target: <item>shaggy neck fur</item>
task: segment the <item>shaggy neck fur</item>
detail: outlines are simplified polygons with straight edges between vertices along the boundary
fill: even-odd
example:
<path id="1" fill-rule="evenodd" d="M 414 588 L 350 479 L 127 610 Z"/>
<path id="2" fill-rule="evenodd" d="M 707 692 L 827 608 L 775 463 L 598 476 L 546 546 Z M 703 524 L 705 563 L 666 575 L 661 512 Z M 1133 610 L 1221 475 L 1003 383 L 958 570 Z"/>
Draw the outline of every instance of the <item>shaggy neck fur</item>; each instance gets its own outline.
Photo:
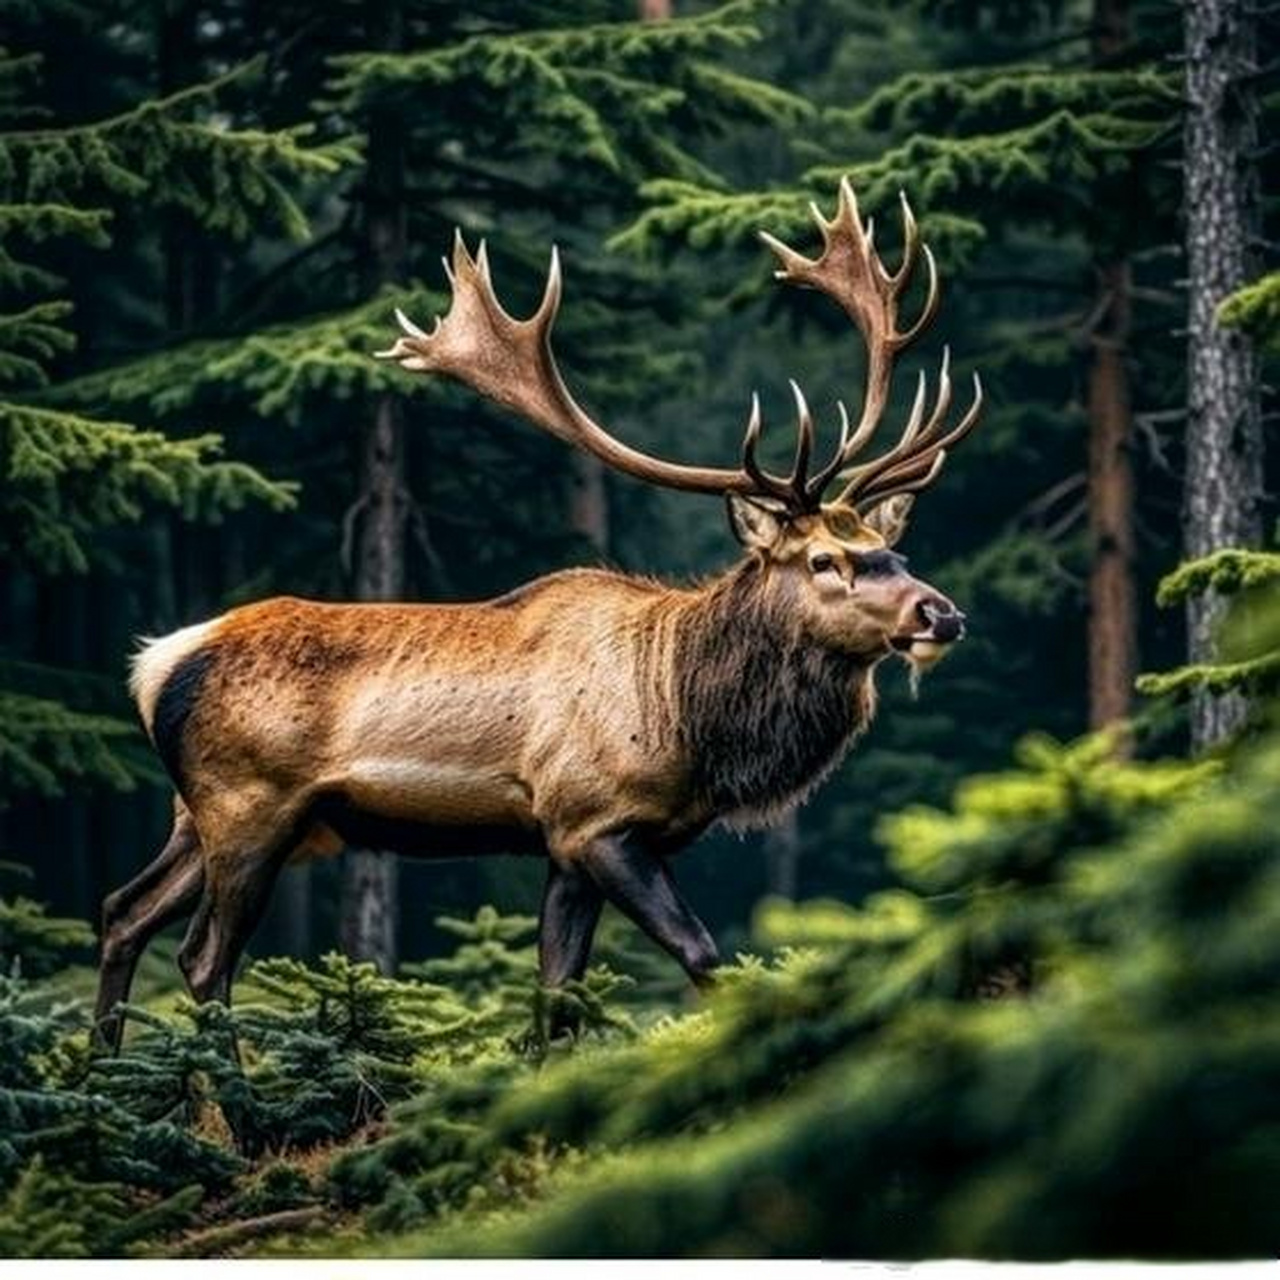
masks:
<path id="1" fill-rule="evenodd" d="M 676 648 L 677 726 L 692 766 L 695 794 L 722 816 L 743 823 L 761 820 L 801 799 L 837 764 L 855 736 L 869 723 L 875 702 L 869 666 L 858 658 L 827 649 L 801 634 L 785 594 L 769 587 L 762 567 L 751 560 L 713 585 L 686 617 Z"/>

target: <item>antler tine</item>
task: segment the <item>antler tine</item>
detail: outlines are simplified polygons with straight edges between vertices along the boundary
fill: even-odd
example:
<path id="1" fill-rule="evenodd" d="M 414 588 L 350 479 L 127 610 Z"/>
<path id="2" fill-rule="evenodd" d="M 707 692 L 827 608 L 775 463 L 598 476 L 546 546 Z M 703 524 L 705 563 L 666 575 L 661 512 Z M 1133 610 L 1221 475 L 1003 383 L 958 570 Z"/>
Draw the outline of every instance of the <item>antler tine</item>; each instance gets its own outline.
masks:
<path id="1" fill-rule="evenodd" d="M 762 417 L 758 393 L 753 391 L 751 399 L 751 407 L 743 441 L 742 456 L 742 466 L 744 471 L 762 493 L 771 494 L 776 487 L 771 477 L 759 465 L 756 452 L 762 429 Z"/>
<path id="2" fill-rule="evenodd" d="M 926 300 L 920 314 L 910 328 L 896 336 L 896 345 L 899 349 L 912 343 L 935 318 L 940 302 L 940 292 L 936 260 L 929 246 L 923 245 L 922 250 L 928 274 L 928 282 Z M 896 279 L 901 277 L 905 283 L 904 271 L 909 274 L 912 269 L 910 260 L 905 259 Z"/>
<path id="3" fill-rule="evenodd" d="M 407 317 L 405 313 L 397 306 L 394 310 L 394 314 L 403 331 L 410 336 L 421 339 L 426 339 L 430 336 Z"/>
<path id="4" fill-rule="evenodd" d="M 449 312 L 427 333 L 405 317 L 401 319 L 402 336 L 381 357 L 397 360 L 407 370 L 441 373 L 463 382 L 490 399 L 514 411 L 555 436 L 600 458 L 606 465 L 656 484 L 689 491 L 716 493 L 757 491 L 757 482 L 747 470 L 689 466 L 653 457 L 618 440 L 591 418 L 570 393 L 558 369 L 552 347 L 551 334 L 560 303 L 562 282 L 559 254 L 553 247 L 544 294 L 537 310 L 528 319 L 516 319 L 504 309 L 495 292 L 487 248 L 482 240 L 473 256 L 460 231 L 456 232 L 446 272 L 453 290 Z"/>
<path id="5" fill-rule="evenodd" d="M 843 403 L 838 403 L 841 427 L 836 453 L 813 477 L 808 476 L 816 438 L 812 415 L 801 389 L 792 382 L 797 411 L 797 440 L 791 472 L 784 478 L 763 470 L 756 455 L 762 428 L 759 400 L 754 395 L 743 442 L 742 464 L 736 469 L 690 466 L 653 457 L 618 440 L 589 416 L 569 391 L 556 364 L 551 336 L 563 293 L 560 254 L 553 246 L 544 293 L 536 312 L 522 320 L 505 311 L 495 292 L 487 245 L 481 240 L 473 256 L 459 230 L 444 268 L 453 292 L 448 313 L 425 331 L 397 310 L 401 334 L 390 349 L 376 353 L 410 370 L 450 375 L 559 438 L 600 458 L 607 465 L 658 485 L 695 492 L 756 494 L 778 500 L 795 514 L 819 509 L 824 488 L 838 477 L 846 483 L 839 500 L 848 501 L 919 483 L 936 473 L 936 458 L 971 429 L 981 402 L 980 385 L 969 413 L 955 430 L 943 432 L 951 392 L 945 355 L 934 410 L 925 418 L 926 391 L 922 381 L 911 415 L 896 445 L 864 466 L 848 469 L 851 461 L 871 441 L 886 408 L 894 359 L 932 320 L 939 302 L 937 266 L 902 195 L 903 253 L 896 272 L 888 271 L 875 248 L 873 221 L 863 222 L 851 183 L 843 178 L 832 218 L 812 209 L 824 243 L 817 258 L 808 258 L 765 231 L 759 235 L 777 258 L 776 277 L 826 293 L 841 306 L 860 331 L 868 349 L 867 379 L 860 416 L 854 428 Z M 906 330 L 898 327 L 897 306 L 921 255 L 928 270 L 927 294 L 921 314 Z"/>
<path id="6" fill-rule="evenodd" d="M 920 371 L 917 376 L 916 390 L 908 419 L 896 444 L 884 454 L 869 462 L 842 472 L 841 477 L 846 484 L 837 497 L 836 502 L 848 502 L 857 490 L 869 480 L 874 473 L 878 473 L 909 454 L 912 445 L 919 437 L 924 427 L 924 416 L 927 394 L 927 382 L 924 372 Z"/>
<path id="7" fill-rule="evenodd" d="M 789 487 L 800 503 L 807 504 L 808 497 L 806 482 L 814 441 L 814 427 L 811 412 L 801 389 L 795 380 L 789 380 L 795 402 L 797 415 L 797 442 L 792 469 L 788 482 Z"/>
<path id="8" fill-rule="evenodd" d="M 936 260 L 920 238 L 918 223 L 904 193 L 898 193 L 903 225 L 903 253 L 896 271 L 889 271 L 874 246 L 874 220 L 863 221 L 850 180 L 841 178 L 835 215 L 828 219 L 815 207 L 813 213 L 824 244 L 818 258 L 807 258 L 773 236 L 762 232 L 760 237 L 778 258 L 778 278 L 823 291 L 840 304 L 861 332 L 868 349 L 867 378 L 862 410 L 856 430 L 842 440 L 840 459 L 830 478 L 842 472 L 871 439 L 887 406 L 892 369 L 897 354 L 917 338 L 934 317 L 940 300 Z M 922 255 L 928 272 L 926 299 L 921 312 L 908 328 L 898 328 L 898 304 Z M 922 441 L 916 438 L 923 424 L 918 417 L 891 453 L 894 463 Z"/>
<path id="9" fill-rule="evenodd" d="M 922 419 L 924 380 L 921 374 L 911 414 L 903 434 L 893 448 L 866 464 L 843 473 L 844 486 L 836 500 L 845 503 L 864 503 L 900 490 L 902 483 L 913 479 L 930 466 L 937 453 L 948 451 L 968 434 L 976 424 L 983 402 L 981 380 L 974 374 L 974 399 L 959 423 L 949 431 L 943 429 L 952 398 L 952 387 L 949 370 L 949 349 L 944 348 L 938 391 L 934 406 L 926 421 Z"/>
<path id="10" fill-rule="evenodd" d="M 807 510 L 812 506 L 805 482 L 813 443 L 813 428 L 812 419 L 800 388 L 793 380 L 791 385 L 796 401 L 799 421 L 796 453 L 790 475 L 782 478 L 763 469 L 758 461 L 757 448 L 761 436 L 762 418 L 758 394 L 753 392 L 749 417 L 743 440 L 742 464 L 744 473 L 750 477 L 757 493 L 783 502 L 787 507 L 797 512 Z"/>
<path id="11" fill-rule="evenodd" d="M 984 390 L 979 375 L 975 372 L 973 376 L 974 397 L 960 421 L 949 431 L 896 465 L 884 469 L 861 485 L 856 496 L 858 501 L 877 500 L 891 493 L 915 491 L 907 486 L 923 473 L 935 477 L 938 465 L 937 458 L 947 454 L 974 429 L 979 419 L 984 400 Z"/>
<path id="12" fill-rule="evenodd" d="M 929 455 L 927 466 L 919 465 L 918 474 L 907 476 L 884 491 L 884 496 L 914 493 L 925 488 L 934 481 L 941 470 L 947 456 L 946 449 L 940 449 L 934 454 Z M 926 459 L 917 460 L 922 464 Z"/>
<path id="13" fill-rule="evenodd" d="M 548 334 L 559 311 L 562 294 L 562 276 L 561 261 L 558 246 L 553 244 L 551 248 L 548 274 L 542 299 L 530 322 L 542 327 Z"/>
<path id="14" fill-rule="evenodd" d="M 820 505 L 822 494 L 841 467 L 846 450 L 849 446 L 851 438 L 851 424 L 847 410 L 842 400 L 837 400 L 836 404 L 840 422 L 840 435 L 836 450 L 831 459 L 806 485 L 806 496 L 810 503 Z"/>
<path id="15" fill-rule="evenodd" d="M 765 471 L 759 464 L 756 452 L 761 433 L 761 412 L 758 394 L 753 393 L 750 412 L 743 442 L 743 468 L 761 494 L 781 501 L 797 513 L 814 512 L 819 509 L 823 492 L 840 467 L 844 452 L 850 438 L 851 426 L 847 409 L 840 400 L 837 405 L 841 425 L 839 441 L 831 460 L 812 477 L 808 474 L 815 442 L 815 431 L 812 413 L 802 390 L 794 380 L 789 380 L 797 412 L 797 444 L 790 473 L 784 477 Z"/>

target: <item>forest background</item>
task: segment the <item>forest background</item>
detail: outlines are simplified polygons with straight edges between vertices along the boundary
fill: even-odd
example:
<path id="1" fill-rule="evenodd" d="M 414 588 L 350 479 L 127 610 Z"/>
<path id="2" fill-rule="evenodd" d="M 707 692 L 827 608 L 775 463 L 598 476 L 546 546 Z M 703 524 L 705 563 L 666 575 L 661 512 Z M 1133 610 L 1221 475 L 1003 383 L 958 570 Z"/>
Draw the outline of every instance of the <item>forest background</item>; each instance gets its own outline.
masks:
<path id="1" fill-rule="evenodd" d="M 0 3 L 0 470 L 0 593 L 0 952 L 42 976 L 89 954 L 71 924 L 50 936 L 47 916 L 93 921 L 103 896 L 154 854 L 168 825 L 170 792 L 124 696 L 126 660 L 138 638 L 271 594 L 427 600 L 480 599 L 562 566 L 598 562 L 675 577 L 713 572 L 736 555 L 720 504 L 618 479 L 459 389 L 378 365 L 397 304 L 422 322 L 446 303 L 440 258 L 456 227 L 488 241 L 501 293 L 518 314 L 537 299 L 553 241 L 567 266 L 558 348 L 575 384 L 625 439 L 681 460 L 727 464 L 737 453 L 750 390 L 760 388 L 768 420 L 787 420 L 787 378 L 802 382 L 826 422 L 835 397 L 857 400 L 862 356 L 849 328 L 815 300 L 775 288 L 758 226 L 803 244 L 810 200 L 830 209 L 840 175 L 850 175 L 892 261 L 898 190 L 907 192 L 942 268 L 944 303 L 923 359 L 950 344 L 959 381 L 978 368 L 989 392 L 985 419 L 917 507 L 905 551 L 970 617 L 970 637 L 914 694 L 903 670 L 885 671 L 878 723 L 816 799 L 770 834 L 709 836 L 681 860 L 680 880 L 729 955 L 818 939 L 860 947 L 886 890 L 950 896 L 960 881 L 920 871 L 921 850 L 953 838 L 985 858 L 1009 834 L 972 833 L 973 813 L 924 831 L 909 816 L 974 793 L 1034 733 L 1017 766 L 1055 777 L 1114 775 L 1128 808 L 1171 804 L 1203 776 L 1191 762 L 1166 793 L 1142 769 L 1159 756 L 1199 762 L 1265 746 L 1276 650 L 1265 597 L 1274 571 L 1274 395 L 1265 382 L 1280 320 L 1273 251 L 1276 16 L 1232 3 L 847 3 L 429 3 Z M 457 937 L 504 951 L 525 935 L 496 915 L 462 925 L 485 902 L 512 916 L 535 910 L 542 868 L 514 858 L 415 864 L 359 855 L 287 873 L 251 951 L 315 961 L 332 950 L 456 982 Z M 373 1178 L 346 1172 L 334 1183 L 391 1228 L 416 1224 L 439 1189 Z M 1035 968 L 1029 934 L 1017 931 L 956 979 L 957 1000 L 990 982 L 1021 992 Z M 1256 761 L 1238 766 L 1259 820 L 1275 814 L 1270 777 Z M 1242 603 L 1224 660 L 1213 664 L 1226 593 Z M 1129 835 L 1083 824 L 1053 856 Z M 815 898 L 846 904 L 838 923 L 780 905 Z M 1252 549 L 1166 581 L 1183 560 L 1234 547 Z M 256 1115 L 263 1143 L 279 1148 L 289 1123 Z M 659 968 L 648 1010 L 678 1008 Z M 1066 750 L 1047 745 L 1109 726 L 1115 735 Z M 0 1163 L 0 1183 L 31 1167 L 22 1152 Z M 313 1190 L 280 1200 L 285 1213 L 315 1208 Z M 905 416 L 911 380 L 901 378 L 892 412 Z M 316 979 L 278 971 L 282 991 Z"/>

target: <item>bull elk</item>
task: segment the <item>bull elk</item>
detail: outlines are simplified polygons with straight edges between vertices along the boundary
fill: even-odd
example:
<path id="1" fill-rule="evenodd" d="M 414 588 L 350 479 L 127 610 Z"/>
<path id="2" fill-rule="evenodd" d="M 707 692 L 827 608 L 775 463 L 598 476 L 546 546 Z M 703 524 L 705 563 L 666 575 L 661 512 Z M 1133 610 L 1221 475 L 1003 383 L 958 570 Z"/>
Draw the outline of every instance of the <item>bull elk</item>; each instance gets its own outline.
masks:
<path id="1" fill-rule="evenodd" d="M 931 322 L 938 304 L 937 267 L 903 198 L 904 251 L 897 271 L 885 268 L 846 180 L 832 220 L 814 210 L 824 245 L 811 259 L 763 232 L 782 280 L 821 291 L 846 311 L 868 348 L 867 380 L 856 426 L 841 403 L 839 444 L 824 465 L 811 469 L 815 427 L 801 390 L 792 384 L 799 421 L 791 471 L 774 475 L 757 461 L 762 413 L 753 398 L 738 468 L 683 465 L 643 453 L 611 435 L 576 402 L 558 371 L 550 339 L 562 292 L 555 250 L 542 302 L 530 319 L 515 320 L 496 299 L 483 242 L 474 256 L 458 235 L 449 267 L 452 306 L 428 333 L 397 312 L 403 334 L 382 356 L 409 371 L 449 375 L 614 469 L 655 485 L 727 498 L 731 527 L 747 554 L 734 568 L 698 586 L 672 586 L 599 568 L 552 573 L 490 602 L 463 604 L 322 603 L 292 598 L 267 599 L 146 643 L 133 662 L 131 686 L 145 726 L 176 787 L 174 828 L 158 859 L 106 900 L 97 1017 L 103 1040 L 119 1043 L 118 1013 L 142 948 L 160 928 L 193 912 L 178 961 L 196 1000 L 228 999 L 233 970 L 283 865 L 354 844 L 417 856 L 507 851 L 548 859 L 539 940 L 541 981 L 552 987 L 583 975 L 602 904 L 611 901 L 701 984 L 718 962 L 713 939 L 676 890 L 668 860 L 714 822 L 763 823 L 803 798 L 834 767 L 874 713 L 874 668 L 894 651 L 923 667 L 963 635 L 963 615 L 937 590 L 910 575 L 894 550 L 911 504 L 979 416 L 981 385 L 959 424 L 947 427 L 951 390 L 945 353 L 931 408 L 922 372 L 906 425 L 892 447 L 855 464 L 885 414 L 895 359 Z M 898 304 L 922 260 L 928 285 L 921 315 L 901 328 Z"/>

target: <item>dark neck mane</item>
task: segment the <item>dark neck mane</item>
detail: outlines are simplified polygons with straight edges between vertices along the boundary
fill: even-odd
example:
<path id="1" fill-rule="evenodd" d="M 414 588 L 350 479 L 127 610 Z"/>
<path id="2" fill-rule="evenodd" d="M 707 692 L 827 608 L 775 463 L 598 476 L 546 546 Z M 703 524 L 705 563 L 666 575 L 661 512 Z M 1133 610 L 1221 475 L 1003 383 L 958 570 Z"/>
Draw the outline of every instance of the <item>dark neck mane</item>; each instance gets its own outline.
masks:
<path id="1" fill-rule="evenodd" d="M 695 795 L 719 814 L 743 820 L 764 816 L 801 798 L 838 763 L 851 741 L 871 718 L 874 696 L 868 667 L 857 659 L 825 648 L 800 634 L 790 602 L 767 586 L 762 567 L 750 561 L 710 586 L 685 618 L 675 647 L 677 723 L 691 766 Z"/>

